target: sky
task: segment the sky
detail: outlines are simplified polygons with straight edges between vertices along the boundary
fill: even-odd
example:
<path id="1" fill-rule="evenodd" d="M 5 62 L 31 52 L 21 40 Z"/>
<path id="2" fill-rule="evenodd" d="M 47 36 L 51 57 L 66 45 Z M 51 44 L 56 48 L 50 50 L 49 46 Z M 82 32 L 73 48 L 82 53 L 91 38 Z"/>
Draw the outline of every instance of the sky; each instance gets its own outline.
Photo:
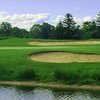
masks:
<path id="1" fill-rule="evenodd" d="M 100 10 L 100 0 L 0 0 L 0 22 L 6 21 L 12 23 L 13 26 L 18 26 L 16 27 L 24 28 L 28 29 L 34 24 L 45 22 L 50 22 L 48 23 L 56 25 L 59 21 L 63 19 L 65 14 L 67 13 L 71 13 L 76 21 L 76 22 L 81 23 L 85 21 L 92 20 L 95 16 Z"/>

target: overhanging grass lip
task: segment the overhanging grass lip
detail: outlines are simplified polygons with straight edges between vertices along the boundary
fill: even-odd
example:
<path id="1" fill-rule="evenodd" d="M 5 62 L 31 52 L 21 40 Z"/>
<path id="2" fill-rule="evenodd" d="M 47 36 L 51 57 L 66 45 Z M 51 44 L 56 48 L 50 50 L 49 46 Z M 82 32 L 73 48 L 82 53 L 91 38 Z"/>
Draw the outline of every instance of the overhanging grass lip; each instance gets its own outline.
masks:
<path id="1" fill-rule="evenodd" d="M 87 53 L 81 52 L 70 51 L 62 50 L 42 50 L 40 51 L 35 51 L 31 53 L 28 54 L 28 56 L 32 56 L 34 54 L 45 53 L 52 52 L 50 53 L 55 52 L 61 52 L 70 53 L 81 54 L 85 54 L 90 55 L 88 54 L 96 55 L 100 55 L 100 54 L 93 53 L 89 53 L 85 52 Z"/>
<path id="2" fill-rule="evenodd" d="M 58 50 L 44 50 L 40 51 L 36 51 L 27 55 L 32 56 L 34 54 L 44 53 L 53 52 L 66 52 L 68 51 Z"/>

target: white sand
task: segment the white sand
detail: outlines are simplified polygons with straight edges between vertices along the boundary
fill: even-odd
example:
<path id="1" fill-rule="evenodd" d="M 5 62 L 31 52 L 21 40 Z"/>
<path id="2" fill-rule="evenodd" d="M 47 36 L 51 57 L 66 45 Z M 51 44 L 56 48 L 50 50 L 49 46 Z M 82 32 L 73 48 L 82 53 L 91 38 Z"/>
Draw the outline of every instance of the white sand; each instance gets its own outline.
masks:
<path id="1" fill-rule="evenodd" d="M 90 54 L 78 54 L 74 53 L 60 52 L 46 52 L 44 53 L 39 53 L 31 55 L 30 58 L 35 61 L 48 62 L 65 63 L 76 62 L 100 62 L 100 55 Z"/>
<path id="2" fill-rule="evenodd" d="M 62 45 L 87 45 L 100 44 L 100 41 L 80 41 L 66 42 L 62 42 L 64 41 L 58 42 L 37 42 L 35 41 L 33 42 L 34 41 L 30 42 L 27 44 L 32 45 L 44 46 L 48 46 L 46 45 L 50 46 L 51 44 L 51 46 Z"/>

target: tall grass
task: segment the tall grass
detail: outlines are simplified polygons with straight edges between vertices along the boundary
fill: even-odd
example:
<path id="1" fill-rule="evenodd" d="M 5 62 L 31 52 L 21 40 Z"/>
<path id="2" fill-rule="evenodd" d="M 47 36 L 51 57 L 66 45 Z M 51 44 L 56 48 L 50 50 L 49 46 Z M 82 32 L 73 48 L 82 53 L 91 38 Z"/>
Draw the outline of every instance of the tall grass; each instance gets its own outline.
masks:
<path id="1" fill-rule="evenodd" d="M 35 69 L 25 69 L 21 71 L 20 70 L 19 77 L 21 80 L 35 80 L 37 76 L 34 70 Z"/>
<path id="2" fill-rule="evenodd" d="M 86 71 L 79 70 L 75 69 L 77 70 L 65 70 L 57 69 L 54 71 L 54 75 L 55 79 L 66 82 L 72 84 L 77 84 L 75 83 L 80 84 L 100 84 L 100 71 L 95 71 L 95 70 L 91 72 L 91 71 L 84 70 Z"/>
<path id="3" fill-rule="evenodd" d="M 58 69 L 56 69 L 54 73 L 55 79 L 64 81 L 64 82 L 77 83 L 78 83 L 80 79 L 81 79 L 80 74 L 78 71 L 74 71 L 72 70 L 66 71 Z"/>

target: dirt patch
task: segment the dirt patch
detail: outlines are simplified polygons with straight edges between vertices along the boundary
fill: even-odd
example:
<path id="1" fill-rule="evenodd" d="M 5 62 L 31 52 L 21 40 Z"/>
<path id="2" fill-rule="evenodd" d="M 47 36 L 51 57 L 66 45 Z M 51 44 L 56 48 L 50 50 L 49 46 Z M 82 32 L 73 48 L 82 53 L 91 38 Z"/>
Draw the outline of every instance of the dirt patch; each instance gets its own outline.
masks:
<path id="1" fill-rule="evenodd" d="M 80 85 L 82 86 L 78 85 L 67 85 L 59 83 L 43 83 L 31 81 L 32 82 L 26 82 L 12 81 L 0 81 L 0 85 L 8 85 L 21 86 L 35 87 L 42 87 L 49 88 L 60 89 L 69 90 L 67 89 L 76 90 L 89 90 L 100 91 L 100 86 L 98 85 L 99 86 L 95 85 Z"/>
<path id="2" fill-rule="evenodd" d="M 35 42 L 30 42 L 27 44 L 32 45 L 45 46 L 50 46 L 63 45 L 87 45 L 100 44 L 100 41 L 80 41 L 66 42 L 61 42 L 63 41 L 57 42 L 41 42 L 43 41 L 39 42 L 33 41 Z"/>
<path id="3" fill-rule="evenodd" d="M 60 52 L 45 52 L 41 53 L 37 53 L 30 56 L 31 59 L 35 61 L 47 62 L 62 63 L 78 62 L 100 62 L 100 55 L 90 54 L 78 54 L 74 53 Z"/>

